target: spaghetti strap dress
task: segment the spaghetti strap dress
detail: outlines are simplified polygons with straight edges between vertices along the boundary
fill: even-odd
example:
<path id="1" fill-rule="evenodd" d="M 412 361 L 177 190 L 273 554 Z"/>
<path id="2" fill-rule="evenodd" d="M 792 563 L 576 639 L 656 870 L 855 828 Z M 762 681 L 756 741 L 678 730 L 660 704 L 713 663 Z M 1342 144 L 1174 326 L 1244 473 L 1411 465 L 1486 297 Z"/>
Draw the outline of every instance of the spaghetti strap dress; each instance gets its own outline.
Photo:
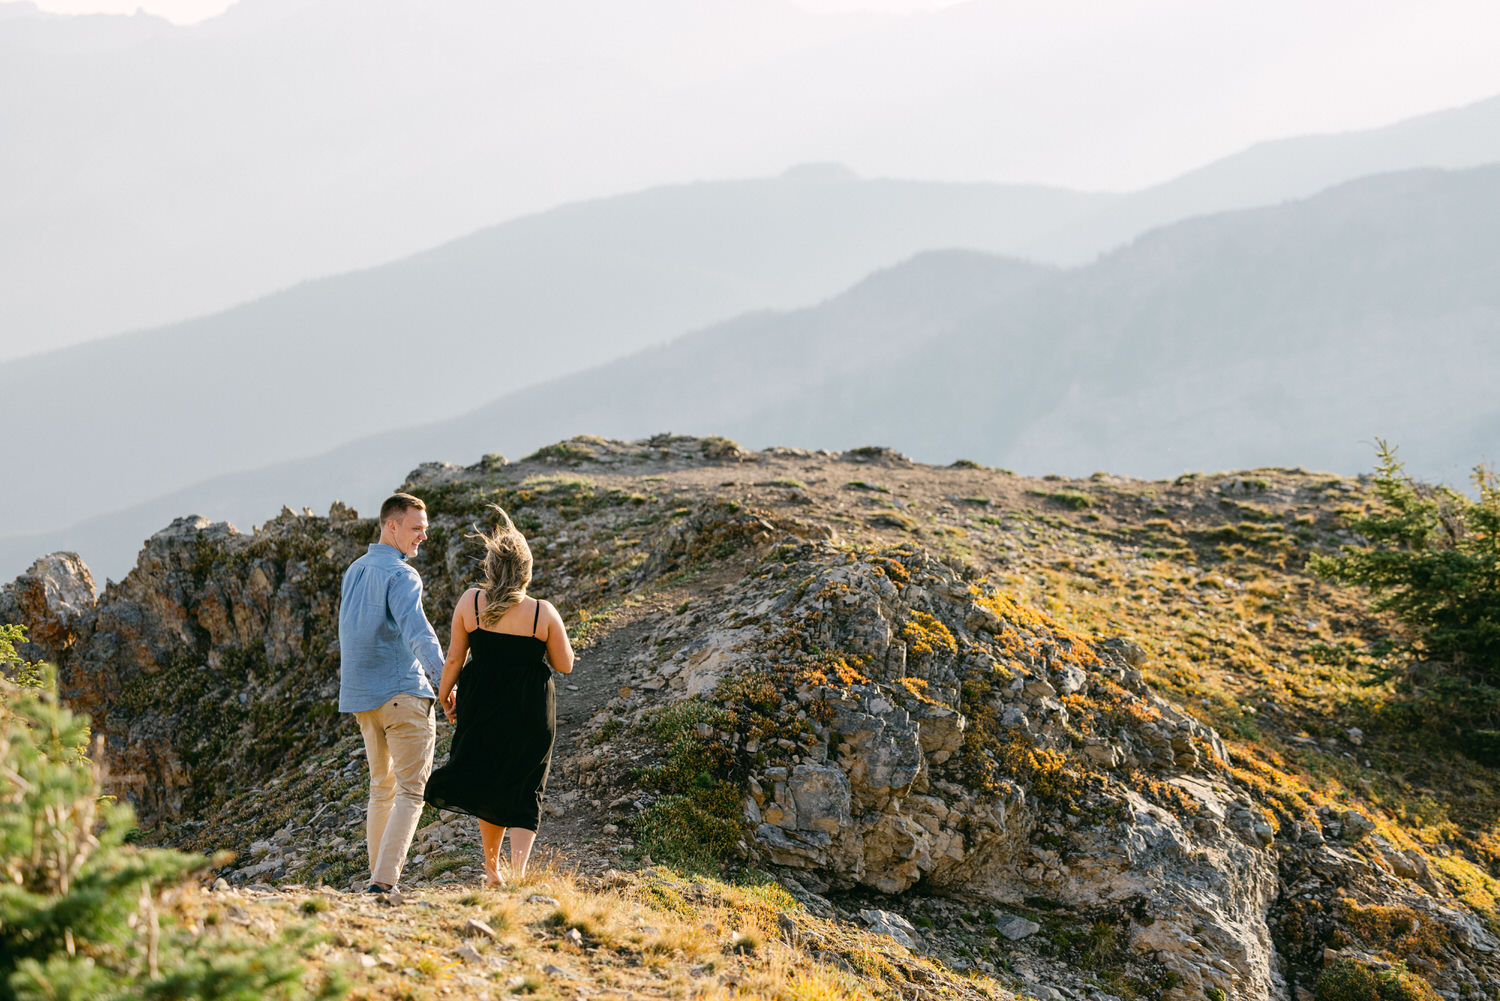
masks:
<path id="1" fill-rule="evenodd" d="M 462 670 L 456 690 L 456 725 L 448 761 L 432 772 L 425 789 L 424 800 L 436 808 L 468 814 L 499 826 L 537 831 L 555 736 L 555 693 L 551 669 L 544 657 L 546 645 L 534 636 L 541 604 L 538 600 L 531 635 L 512 634 L 479 628 L 469 632 L 470 660 Z M 474 603 L 478 614 L 478 591 Z"/>

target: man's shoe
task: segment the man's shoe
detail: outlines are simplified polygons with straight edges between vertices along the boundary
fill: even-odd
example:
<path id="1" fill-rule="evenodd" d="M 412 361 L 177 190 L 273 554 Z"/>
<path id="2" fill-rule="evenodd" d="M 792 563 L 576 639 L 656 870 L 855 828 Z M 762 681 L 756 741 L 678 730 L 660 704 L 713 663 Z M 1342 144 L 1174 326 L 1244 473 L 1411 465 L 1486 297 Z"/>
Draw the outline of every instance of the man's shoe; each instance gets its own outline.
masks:
<path id="1" fill-rule="evenodd" d="M 365 892 L 372 894 L 386 894 L 391 892 L 392 888 L 381 886 L 372 882 L 367 888 Z"/>

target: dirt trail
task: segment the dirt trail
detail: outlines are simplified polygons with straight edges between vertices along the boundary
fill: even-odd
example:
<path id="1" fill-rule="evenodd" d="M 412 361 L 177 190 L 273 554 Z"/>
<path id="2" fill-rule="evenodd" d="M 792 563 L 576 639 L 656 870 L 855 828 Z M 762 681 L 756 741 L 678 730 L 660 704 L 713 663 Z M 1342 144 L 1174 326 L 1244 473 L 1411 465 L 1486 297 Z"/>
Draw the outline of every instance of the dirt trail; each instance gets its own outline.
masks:
<path id="1" fill-rule="evenodd" d="M 608 836 L 602 829 L 611 822 L 609 801 L 594 799 L 579 787 L 579 760 L 595 751 L 587 739 L 589 721 L 631 681 L 631 661 L 642 652 L 642 640 L 686 599 L 703 600 L 738 578 L 741 569 L 726 567 L 696 578 L 691 584 L 659 587 L 639 592 L 609 612 L 607 618 L 595 627 L 596 639 L 580 646 L 572 675 L 557 677 L 557 722 L 553 761 L 536 852 L 538 858 L 593 874 L 621 864 L 620 851 L 632 846 L 623 832 Z M 562 809 L 561 815 L 550 814 L 549 807 Z"/>
<path id="2" fill-rule="evenodd" d="M 628 661 L 640 651 L 640 641 L 672 607 L 668 596 L 658 592 L 617 607 L 599 627 L 598 639 L 580 647 L 572 674 L 557 677 L 557 723 L 552 767 L 536 853 L 539 859 L 587 872 L 599 872 L 617 863 L 619 839 L 605 836 L 601 830 L 607 823 L 608 803 L 592 800 L 579 789 L 579 759 L 592 750 L 585 740 L 586 724 L 616 696 L 629 673 Z M 551 810 L 561 808 L 561 815 L 551 815 Z"/>

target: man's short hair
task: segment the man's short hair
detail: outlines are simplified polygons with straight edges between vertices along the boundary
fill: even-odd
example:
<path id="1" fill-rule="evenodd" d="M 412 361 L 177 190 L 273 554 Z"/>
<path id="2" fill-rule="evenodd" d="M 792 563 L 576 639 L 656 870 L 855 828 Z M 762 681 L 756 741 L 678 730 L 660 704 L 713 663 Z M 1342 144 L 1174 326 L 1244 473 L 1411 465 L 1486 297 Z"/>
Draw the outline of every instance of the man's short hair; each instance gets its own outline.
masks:
<path id="1" fill-rule="evenodd" d="M 379 520 L 382 525 L 393 517 L 404 517 L 407 511 L 411 509 L 426 510 L 426 504 L 421 498 L 405 493 L 396 493 L 385 500 L 381 506 Z"/>

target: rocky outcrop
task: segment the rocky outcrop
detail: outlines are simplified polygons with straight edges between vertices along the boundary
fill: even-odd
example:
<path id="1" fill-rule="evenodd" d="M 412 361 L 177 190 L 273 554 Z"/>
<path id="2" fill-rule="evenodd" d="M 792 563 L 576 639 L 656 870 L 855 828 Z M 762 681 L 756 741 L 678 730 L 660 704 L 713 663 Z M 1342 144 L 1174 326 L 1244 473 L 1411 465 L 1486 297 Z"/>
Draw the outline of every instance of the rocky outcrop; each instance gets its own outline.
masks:
<path id="1" fill-rule="evenodd" d="M 0 622 L 27 625 L 29 640 L 17 652 L 29 661 L 55 660 L 61 652 L 70 649 L 88 620 L 96 602 L 95 583 L 87 567 L 76 553 L 61 552 L 41 557 L 24 573 L 0 590 Z"/>
<path id="2" fill-rule="evenodd" d="M 734 591 L 724 627 L 662 628 L 650 645 L 677 651 L 660 669 L 680 696 L 728 700 L 747 676 L 774 678 L 785 700 L 782 718 L 810 720 L 810 731 L 790 726 L 786 737 L 769 740 L 742 733 L 738 745 L 748 776 L 745 810 L 754 856 L 817 893 L 862 888 L 895 895 L 917 886 L 1011 905 L 1042 896 L 1085 914 L 1128 914 L 1131 943 L 1173 971 L 1166 998 L 1196 1000 L 1215 988 L 1230 996 L 1269 997 L 1280 992 L 1267 916 L 1277 893 L 1277 865 L 1267 816 L 1227 770 L 1225 747 L 1214 732 L 1152 694 L 1131 662 L 1140 652 L 1072 634 L 919 550 L 905 547 L 855 557 L 837 546 L 791 539 Z"/>
<path id="3" fill-rule="evenodd" d="M 814 910 L 842 900 L 884 934 L 920 943 L 929 931 L 902 920 L 903 901 L 934 894 L 990 911 L 993 936 L 1031 954 L 1026 989 L 1064 945 L 1049 940 L 1063 923 L 1108 929 L 1131 955 L 1161 971 L 1152 990 L 1168 999 L 1303 997 L 1328 957 L 1346 955 L 1371 963 L 1406 948 L 1411 967 L 1457 998 L 1500 986 L 1500 947 L 1482 913 L 1463 903 L 1438 859 L 1381 837 L 1363 811 L 1346 806 L 1294 813 L 1247 779 L 1217 733 L 1144 683 L 1145 652 L 1118 638 L 1079 634 L 1012 598 L 943 546 L 942 528 L 877 543 L 867 525 L 917 525 L 880 479 L 925 472 L 891 451 L 749 453 L 725 441 L 662 437 L 634 444 L 575 438 L 512 466 L 493 456 L 470 468 L 435 463 L 414 472 L 407 487 L 429 499 L 433 531 L 420 559 L 432 621 L 441 624 L 474 567 L 469 530 L 496 501 L 511 510 L 539 553 L 539 587 L 592 642 L 610 630 L 610 613 L 670 585 L 702 590 L 632 634 L 607 704 L 591 723 L 587 749 L 560 770 L 556 801 L 646 811 L 655 797 L 635 780 L 649 760 L 649 725 L 666 706 L 700 704 L 716 712 L 693 729 L 740 797 L 741 861 L 774 871 Z M 288 511 L 250 535 L 201 519 L 181 519 L 148 541 L 134 572 L 99 596 L 77 557 L 49 556 L 0 592 L 0 620 L 29 627 L 28 657 L 56 660 L 67 697 L 107 738 L 116 790 L 162 829 L 199 831 L 194 846 L 216 845 L 212 810 L 233 800 L 244 852 L 233 881 L 348 877 L 359 868 L 362 762 L 335 718 L 338 580 L 375 534 L 374 525 L 338 504 L 324 518 Z M 748 478 L 785 499 L 773 509 L 723 496 L 726 470 L 750 468 Z M 452 826 L 428 826 L 418 853 L 448 865 Z M 308 795 L 289 807 L 274 792 L 295 786 Z"/>
<path id="4" fill-rule="evenodd" d="M 331 719 L 337 681 L 335 604 L 339 574 L 365 544 L 373 526 L 337 505 L 326 519 L 286 512 L 252 536 L 202 518 L 180 518 L 147 541 L 134 570 L 95 601 L 92 578 L 75 556 L 55 553 L 5 589 L 0 604 L 5 620 L 25 624 L 32 642 L 24 655 L 57 663 L 62 691 L 70 705 L 91 715 L 94 731 L 105 737 L 110 771 L 107 788 L 133 803 L 145 825 L 174 821 L 223 798 L 242 783 L 256 783 L 284 765 L 290 752 L 319 745 L 330 737 L 316 722 Z"/>

